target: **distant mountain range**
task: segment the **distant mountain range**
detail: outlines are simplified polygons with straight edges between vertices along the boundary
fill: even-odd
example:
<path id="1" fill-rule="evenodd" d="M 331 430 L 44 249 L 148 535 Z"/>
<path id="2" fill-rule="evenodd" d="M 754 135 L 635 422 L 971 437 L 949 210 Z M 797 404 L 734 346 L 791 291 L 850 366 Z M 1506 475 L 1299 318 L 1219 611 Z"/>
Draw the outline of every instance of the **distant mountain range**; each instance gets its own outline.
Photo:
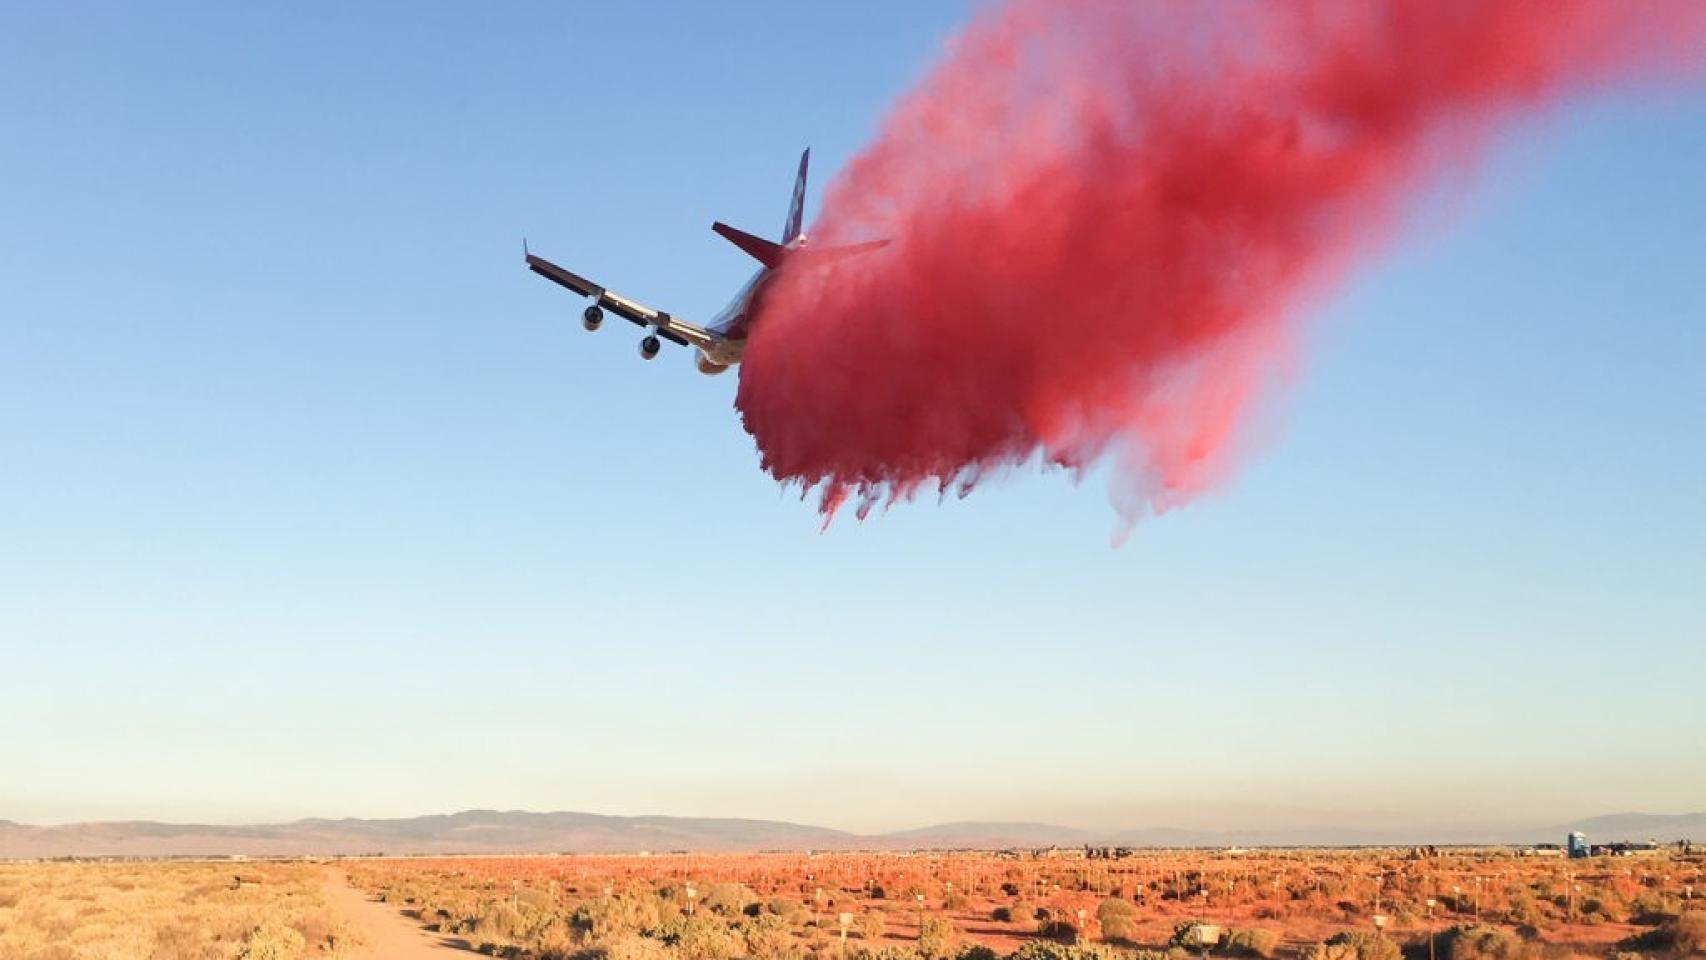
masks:
<path id="1" fill-rule="evenodd" d="M 955 822 L 884 834 L 862 835 L 827 828 L 764 820 L 474 810 L 452 814 L 393 819 L 305 819 L 283 824 L 231 826 L 122 821 L 33 826 L 0 820 L 0 860 L 72 856 L 200 856 L 239 855 L 520 853 L 900 849 L 961 849 L 1101 845 L 1141 847 L 1380 846 L 1561 842 L 1569 832 L 1579 830 L 1594 841 L 1706 839 L 1706 813 L 1667 815 L 1625 813 L 1536 828 L 1361 830 L 1329 827 L 1276 830 L 1208 831 L 1156 828 L 1106 832 L 1027 822 Z"/>

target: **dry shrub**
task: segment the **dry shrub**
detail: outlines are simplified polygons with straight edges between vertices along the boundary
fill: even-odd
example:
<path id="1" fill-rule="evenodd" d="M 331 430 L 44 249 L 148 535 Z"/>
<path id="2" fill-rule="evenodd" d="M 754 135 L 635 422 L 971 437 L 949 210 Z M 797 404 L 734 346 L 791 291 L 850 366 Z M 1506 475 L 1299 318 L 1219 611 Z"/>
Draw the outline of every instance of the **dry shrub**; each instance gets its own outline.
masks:
<path id="1" fill-rule="evenodd" d="M 671 960 L 672 954 L 665 944 L 649 937 L 634 935 L 616 937 L 603 946 L 603 951 L 607 960 Z"/>
<path id="2" fill-rule="evenodd" d="M 1507 931 L 1483 925 L 1454 926 L 1440 937 L 1439 945 L 1446 960 L 1535 960 L 1537 953 L 1536 947 Z"/>
<path id="3" fill-rule="evenodd" d="M 917 952 L 928 960 L 946 960 L 954 955 L 960 940 L 960 933 L 951 921 L 944 917 L 930 916 L 924 918 L 921 924 L 917 945 Z"/>
<path id="4" fill-rule="evenodd" d="M 1111 897 L 1102 901 L 1097 908 L 1097 918 L 1104 940 L 1130 942 L 1135 936 L 1137 929 L 1137 908 L 1130 902 L 1122 898 Z"/>
<path id="5" fill-rule="evenodd" d="M 1682 913 L 1677 919 L 1668 925 L 1671 929 L 1673 949 L 1684 954 L 1706 954 L 1706 911 L 1695 910 Z"/>
<path id="6" fill-rule="evenodd" d="M 787 921 L 777 914 L 762 913 L 739 924 L 739 932 L 744 941 L 747 956 L 767 960 L 787 956 L 794 941 Z"/>
<path id="7" fill-rule="evenodd" d="M 1037 930 L 1038 910 L 1036 906 L 1028 902 L 1019 901 L 1006 908 L 1007 915 L 1005 918 L 997 917 L 997 919 L 1005 919 L 1018 925 L 1021 930 L 1032 931 Z"/>
<path id="8" fill-rule="evenodd" d="M 740 938 L 722 921 L 714 917 L 700 914 L 686 918 L 680 925 L 673 944 L 682 960 L 727 960 L 740 954 L 743 945 Z"/>
<path id="9" fill-rule="evenodd" d="M 309 950 L 330 953 L 352 945 L 355 938 L 342 920 L 325 908 L 305 912 L 293 925 L 302 935 Z"/>
<path id="10" fill-rule="evenodd" d="M 880 947 L 861 949 L 855 956 L 855 960 L 921 960 L 917 951 L 909 947 L 899 946 L 878 946 Z"/>
<path id="11" fill-rule="evenodd" d="M 581 946 L 580 937 L 564 917 L 553 917 L 548 924 L 534 932 L 524 947 L 538 960 L 570 960 L 575 957 L 581 960 L 601 960 L 609 955 L 606 950 L 597 957 L 592 956 Z"/>
<path id="12" fill-rule="evenodd" d="M 1276 931 L 1265 929 L 1247 929 L 1235 928 L 1228 931 L 1223 947 L 1227 952 L 1248 957 L 1272 958 L 1279 944 L 1281 938 Z"/>
<path id="13" fill-rule="evenodd" d="M 299 960 L 307 947 L 303 936 L 294 928 L 275 921 L 270 921 L 257 927 L 249 933 L 238 956 L 239 960 Z"/>
<path id="14" fill-rule="evenodd" d="M 225 952 L 218 943 L 213 940 L 205 928 L 183 921 L 173 921 L 156 930 L 153 949 L 149 960 L 223 960 Z"/>
<path id="15" fill-rule="evenodd" d="M 704 907 L 726 916 L 734 916 L 742 913 L 746 905 L 753 900 L 751 892 L 744 884 L 724 882 L 712 884 L 706 891 L 703 901 Z"/>
<path id="16" fill-rule="evenodd" d="M 1385 937 L 1360 931 L 1347 931 L 1335 935 L 1323 943 L 1312 948 L 1307 955 L 1307 960 L 1401 960 L 1401 951 L 1395 942 Z"/>
<path id="17" fill-rule="evenodd" d="M 1073 945 L 1044 940 L 1034 940 L 1026 943 L 1011 955 L 1010 960 L 1112 960 L 1125 954 L 1102 946 L 1092 945 Z"/>

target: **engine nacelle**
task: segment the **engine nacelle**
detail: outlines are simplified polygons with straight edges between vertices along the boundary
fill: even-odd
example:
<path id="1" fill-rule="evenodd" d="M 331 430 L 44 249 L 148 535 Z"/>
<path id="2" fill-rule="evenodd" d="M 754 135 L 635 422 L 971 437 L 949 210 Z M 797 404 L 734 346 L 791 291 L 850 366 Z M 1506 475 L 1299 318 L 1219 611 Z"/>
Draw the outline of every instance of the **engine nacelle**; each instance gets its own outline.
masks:
<path id="1" fill-rule="evenodd" d="M 715 363 L 701 352 L 696 359 L 697 370 L 702 374 L 709 376 L 714 376 L 723 373 L 728 369 L 728 365 Z"/>
<path id="2" fill-rule="evenodd" d="M 598 331 L 603 321 L 603 310 L 595 304 L 587 307 L 583 312 L 583 328 L 589 332 Z"/>
<path id="3" fill-rule="evenodd" d="M 639 350 L 641 358 L 648 361 L 655 358 L 661 350 L 661 342 L 657 336 L 647 336 L 640 341 Z"/>

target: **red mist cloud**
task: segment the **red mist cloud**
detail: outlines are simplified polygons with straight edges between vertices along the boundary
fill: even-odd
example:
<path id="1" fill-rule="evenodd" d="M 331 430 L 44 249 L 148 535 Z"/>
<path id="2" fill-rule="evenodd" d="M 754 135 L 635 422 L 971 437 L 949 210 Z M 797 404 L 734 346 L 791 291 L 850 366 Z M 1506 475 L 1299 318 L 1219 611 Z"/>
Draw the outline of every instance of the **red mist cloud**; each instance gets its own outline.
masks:
<path id="1" fill-rule="evenodd" d="M 1692 74 L 1706 49 L 1706 3 L 1699 0 L 1188 0 L 1009 0 L 978 17 L 828 190 L 813 246 L 888 237 L 888 248 L 826 268 L 782 270 L 758 309 L 735 401 L 769 471 L 782 482 L 820 491 L 826 517 L 852 495 L 862 517 L 871 506 L 911 497 L 922 488 L 963 493 L 989 472 L 1035 460 L 1082 471 L 1107 458 L 1114 466 L 1114 502 L 1126 522 L 1187 502 L 1235 468 L 1250 415 L 1285 368 L 1303 308 L 1391 238 L 1404 201 L 1434 173 L 1471 162 L 1496 123 L 1629 73 Z"/>

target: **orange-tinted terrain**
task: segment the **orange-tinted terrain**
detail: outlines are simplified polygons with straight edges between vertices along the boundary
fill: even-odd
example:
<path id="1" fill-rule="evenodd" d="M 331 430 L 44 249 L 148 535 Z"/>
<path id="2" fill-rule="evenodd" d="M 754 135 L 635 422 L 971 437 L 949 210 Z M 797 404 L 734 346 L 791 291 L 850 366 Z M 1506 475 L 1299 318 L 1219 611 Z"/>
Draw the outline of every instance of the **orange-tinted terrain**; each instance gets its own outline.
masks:
<path id="1" fill-rule="evenodd" d="M 868 853 L 457 858 L 351 861 L 350 879 L 441 933 L 458 935 L 475 948 L 516 956 L 565 956 L 591 949 L 616 960 L 677 955 L 683 960 L 872 956 L 937 958 L 1083 951 L 1155 958 L 1170 952 L 1253 957 L 1311 957 L 1321 960 L 1392 960 L 1400 955 L 1439 960 L 1521 960 L 1528 957 L 1610 956 L 1620 951 L 1653 956 L 1698 950 L 1695 927 L 1706 925 L 1706 858 L 1673 854 L 1581 860 L 1514 856 L 1504 851 L 1448 853 L 1349 851 L 1160 852 L 1094 860 L 1074 852 L 1041 856 L 980 853 Z M 1219 928 L 1206 939 L 1194 926 Z"/>

